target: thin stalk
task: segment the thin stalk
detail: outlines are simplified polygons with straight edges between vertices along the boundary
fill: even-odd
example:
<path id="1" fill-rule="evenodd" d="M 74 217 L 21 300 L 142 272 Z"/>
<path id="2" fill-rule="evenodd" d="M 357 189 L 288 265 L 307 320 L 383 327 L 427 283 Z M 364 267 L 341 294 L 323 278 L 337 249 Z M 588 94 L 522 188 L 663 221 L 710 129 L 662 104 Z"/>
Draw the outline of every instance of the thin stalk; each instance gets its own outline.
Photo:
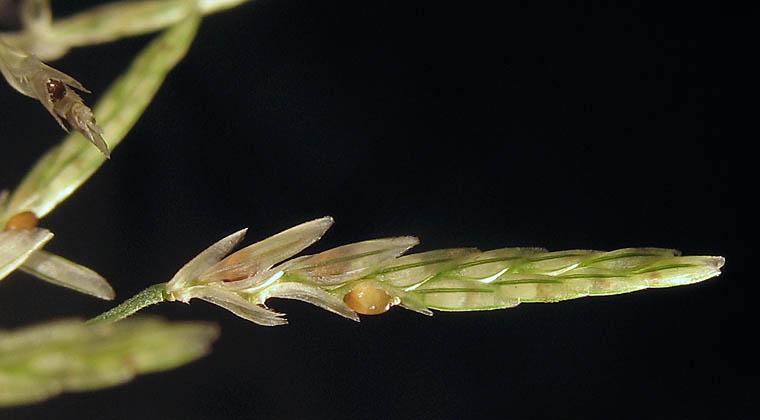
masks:
<path id="1" fill-rule="evenodd" d="M 130 316 L 142 309 L 149 306 L 166 301 L 168 296 L 166 292 L 166 283 L 160 283 L 148 287 L 125 301 L 121 304 L 87 321 L 88 323 L 115 322 Z"/>
<path id="2" fill-rule="evenodd" d="M 56 19 L 45 26 L 33 31 L 29 30 L 0 33 L 0 37 L 8 44 L 33 53 L 42 60 L 55 60 L 66 54 L 70 48 L 95 45 L 110 42 L 122 38 L 150 33 L 172 26 L 196 13 L 203 15 L 221 12 L 252 0 L 143 0 L 114 2 L 94 7 L 66 17 Z"/>

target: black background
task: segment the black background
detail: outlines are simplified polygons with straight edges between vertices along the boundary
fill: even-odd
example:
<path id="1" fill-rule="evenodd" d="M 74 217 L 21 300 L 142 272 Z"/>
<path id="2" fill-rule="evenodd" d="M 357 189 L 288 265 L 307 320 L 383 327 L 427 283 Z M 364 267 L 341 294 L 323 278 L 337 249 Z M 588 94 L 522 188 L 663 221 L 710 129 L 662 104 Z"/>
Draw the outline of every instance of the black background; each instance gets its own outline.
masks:
<path id="1" fill-rule="evenodd" d="M 221 324 L 222 334 L 210 356 L 176 370 L 140 377 L 128 384 L 103 391 L 59 396 L 41 404 L 2 410 L 1 418 L 465 418 L 679 418 L 748 416 L 758 374 L 751 342 L 757 328 L 749 313 L 757 278 L 749 275 L 750 250 L 740 237 L 738 186 L 750 171 L 720 117 L 727 88 L 725 36 L 730 24 L 720 10 L 637 5 L 542 6 L 387 2 L 263 0 L 206 18 L 188 56 L 170 75 L 143 117 L 95 177 L 41 222 L 57 234 L 47 249 L 92 267 L 111 280 L 119 302 L 150 284 L 166 281 L 195 254 L 227 233 L 250 225 L 246 245 L 303 221 L 332 214 L 337 224 L 309 252 L 370 238 L 412 234 L 422 238 L 417 251 L 454 247 L 543 246 L 553 250 L 647 246 L 678 248 L 686 254 L 724 255 L 728 260 L 721 277 L 691 286 L 477 313 L 438 313 L 430 318 L 399 309 L 354 323 L 300 302 L 271 301 L 271 306 L 288 314 L 291 325 L 274 328 L 258 327 L 206 302 L 167 303 L 144 311 L 177 320 L 210 320 Z M 11 189 L 39 156 L 63 135 L 39 104 L 6 88 L 0 89 L 1 129 L 0 186 Z M 0 283 L 0 326 L 11 328 L 61 317 L 91 317 L 113 306 L 15 273 Z M 51 64 L 81 80 L 95 94 L 85 97 L 92 104 L 152 36 L 144 36 L 77 50 Z M 59 16 L 96 2 L 53 2 Z"/>

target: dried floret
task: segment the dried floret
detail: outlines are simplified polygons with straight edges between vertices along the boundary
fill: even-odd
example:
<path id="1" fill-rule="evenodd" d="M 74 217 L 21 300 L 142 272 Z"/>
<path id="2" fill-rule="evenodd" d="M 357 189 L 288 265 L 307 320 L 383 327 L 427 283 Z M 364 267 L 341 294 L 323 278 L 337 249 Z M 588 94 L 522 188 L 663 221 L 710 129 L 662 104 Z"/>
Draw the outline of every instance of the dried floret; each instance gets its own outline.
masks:
<path id="1" fill-rule="evenodd" d="M 10 85 L 24 95 L 38 99 L 45 108 L 66 132 L 71 128 L 76 129 L 100 150 L 106 157 L 110 157 L 110 152 L 103 136 L 103 131 L 97 124 L 91 109 L 85 105 L 82 99 L 74 89 L 90 93 L 82 84 L 72 77 L 43 63 L 36 57 L 15 49 L 0 41 L 0 70 Z"/>

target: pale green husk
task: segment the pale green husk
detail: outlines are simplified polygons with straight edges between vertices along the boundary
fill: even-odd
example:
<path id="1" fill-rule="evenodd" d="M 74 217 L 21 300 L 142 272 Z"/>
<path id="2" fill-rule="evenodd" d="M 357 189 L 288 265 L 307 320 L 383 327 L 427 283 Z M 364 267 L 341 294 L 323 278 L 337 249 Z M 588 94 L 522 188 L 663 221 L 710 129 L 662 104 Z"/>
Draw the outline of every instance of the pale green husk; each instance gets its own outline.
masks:
<path id="1" fill-rule="evenodd" d="M 20 269 L 36 277 L 57 285 L 68 288 L 103 299 L 112 300 L 115 296 L 115 291 L 105 279 L 97 273 L 90 269 L 43 250 L 38 250 L 29 256 Z"/>
<path id="2" fill-rule="evenodd" d="M 197 322 L 169 322 L 154 318 L 136 318 L 122 322 L 111 324 L 89 324 L 76 320 L 57 321 L 9 332 L 0 331 L 0 406 L 25 404 L 44 400 L 64 392 L 86 391 L 114 386 L 129 381 L 137 375 L 170 369 L 188 363 L 209 353 L 211 344 L 218 336 L 219 330 L 214 324 Z"/>

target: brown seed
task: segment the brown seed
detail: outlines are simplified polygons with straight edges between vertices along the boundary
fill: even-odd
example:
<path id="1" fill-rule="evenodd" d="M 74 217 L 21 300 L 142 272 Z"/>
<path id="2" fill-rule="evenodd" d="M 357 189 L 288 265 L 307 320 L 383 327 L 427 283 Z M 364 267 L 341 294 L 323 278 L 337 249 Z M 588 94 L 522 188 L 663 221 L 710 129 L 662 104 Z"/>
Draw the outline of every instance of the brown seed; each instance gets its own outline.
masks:
<path id="1" fill-rule="evenodd" d="M 13 216 L 7 221 L 3 231 L 20 230 L 29 229 L 37 226 L 39 220 L 33 212 L 29 211 L 24 211 Z"/>
<path id="2" fill-rule="evenodd" d="M 391 306 L 391 297 L 384 290 L 367 285 L 358 285 L 351 290 L 344 298 L 344 302 L 353 310 L 360 314 L 367 315 L 375 315 L 387 312 Z"/>
<path id="3" fill-rule="evenodd" d="M 50 96 L 51 101 L 55 103 L 60 100 L 65 96 L 66 92 L 66 88 L 65 84 L 57 80 L 49 79 L 46 84 L 47 90 Z"/>

